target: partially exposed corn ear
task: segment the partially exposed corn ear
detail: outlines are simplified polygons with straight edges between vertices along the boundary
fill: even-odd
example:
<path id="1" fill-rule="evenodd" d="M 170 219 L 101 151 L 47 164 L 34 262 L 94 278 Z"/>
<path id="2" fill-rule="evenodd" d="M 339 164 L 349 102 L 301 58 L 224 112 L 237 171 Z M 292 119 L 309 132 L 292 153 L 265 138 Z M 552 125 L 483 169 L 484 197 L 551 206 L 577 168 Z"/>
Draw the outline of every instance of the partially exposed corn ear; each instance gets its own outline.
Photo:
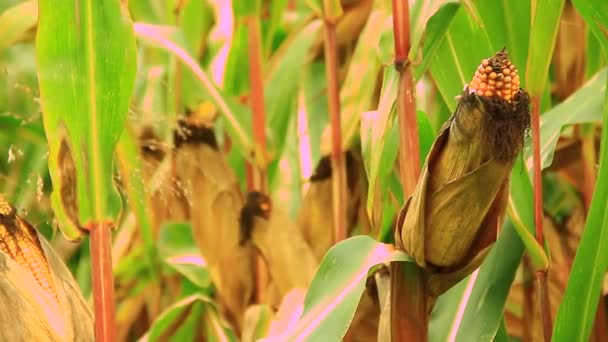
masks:
<path id="1" fill-rule="evenodd" d="M 508 198 L 510 173 L 515 159 L 522 147 L 530 123 L 529 98 L 526 92 L 518 88 L 509 94 L 480 93 L 480 84 L 481 76 L 492 74 L 494 68 L 502 67 L 513 72 L 504 49 L 494 57 L 483 61 L 482 65 L 491 68 L 476 76 L 470 86 L 465 88 L 455 113 L 443 127 L 431 149 L 414 192 L 406 202 L 400 213 L 395 236 L 397 245 L 409 253 L 419 265 L 428 271 L 428 288 L 431 295 L 438 296 L 478 267 L 495 241 L 498 227 L 502 222 Z"/>
<path id="2" fill-rule="evenodd" d="M 480 96 L 490 97 L 495 96 L 501 98 L 507 102 L 511 102 L 514 96 L 519 92 L 520 86 L 520 82 L 517 68 L 509 61 L 507 52 L 504 48 L 493 57 L 488 59 L 484 59 L 478 68 L 473 79 L 468 85 L 469 93 L 475 93 Z"/>
<path id="3" fill-rule="evenodd" d="M 45 257 L 36 232 L 33 227 L 16 215 L 16 210 L 0 196 L 0 250 L 8 255 L 21 266 L 29 270 L 39 285 L 51 300 L 58 302 L 55 286 L 50 272 L 48 263 Z"/>
<path id="4" fill-rule="evenodd" d="M 0 307 L 0 341 L 94 341 L 92 315 L 83 298 L 72 276 L 61 260 L 52 250 L 46 242 L 29 223 L 17 215 L 16 209 L 0 196 Z"/>

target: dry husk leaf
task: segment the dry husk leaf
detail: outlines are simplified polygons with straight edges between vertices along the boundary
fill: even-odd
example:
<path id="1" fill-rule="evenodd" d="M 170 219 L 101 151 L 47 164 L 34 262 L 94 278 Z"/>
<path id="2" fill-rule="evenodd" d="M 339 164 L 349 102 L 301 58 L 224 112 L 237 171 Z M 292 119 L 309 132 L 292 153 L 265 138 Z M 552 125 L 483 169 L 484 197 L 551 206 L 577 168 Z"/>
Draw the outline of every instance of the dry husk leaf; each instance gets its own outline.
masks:
<path id="1" fill-rule="evenodd" d="M 19 230 L 18 234 L 24 233 L 29 235 L 38 242 L 37 246 L 30 246 L 39 250 L 45 256 L 42 264 L 32 269 L 25 267 L 15 260 L 15 256 L 0 250 L 0 302 L 2 308 L 0 312 L 0 340 L 5 341 L 94 341 L 93 324 L 93 317 L 72 275 L 58 255 L 54 252 L 45 239 L 41 236 L 24 220 L 13 214 L 7 215 L 1 214 L 0 229 L 7 231 L 7 225 L 14 224 Z M 0 243 L 4 246 L 10 245 L 11 236 L 3 234 Z M 40 285 L 40 281 L 51 286 L 44 288 Z M 18 252 L 28 255 L 25 247 Z M 1 197 L 0 204 L 8 205 Z M 42 276 L 49 279 L 41 281 Z M 26 258 L 30 263 L 35 262 Z"/>
<path id="2" fill-rule="evenodd" d="M 194 122 L 181 121 L 181 132 L 176 133 L 175 141 L 177 149 L 175 153 L 176 173 L 188 199 L 190 216 L 194 237 L 206 261 L 221 301 L 229 317 L 240 327 L 242 323 L 243 315 L 253 295 L 252 250 L 251 246 L 240 244 L 239 214 L 244 202 L 236 178 L 222 153 L 218 150 L 212 130 Z"/>
<path id="3" fill-rule="evenodd" d="M 332 201 L 333 192 L 332 187 L 331 161 L 329 155 L 320 160 L 310 181 L 310 186 L 305 196 L 297 218 L 297 223 L 306 242 L 314 253 L 316 260 L 320 262 L 325 254 L 334 242 L 333 206 Z M 362 233 L 367 234 L 370 230 L 370 224 L 365 209 L 366 185 L 362 173 L 362 161 L 352 152 L 346 152 L 347 186 L 347 201 L 346 206 L 347 214 L 347 234 L 351 233 L 357 224 L 361 225 Z"/>
<path id="4" fill-rule="evenodd" d="M 279 208 L 274 208 L 270 213 L 270 198 L 258 192 L 251 192 L 248 197 L 248 203 L 243 209 L 241 220 L 243 228 L 244 244 L 249 236 L 252 243 L 259 250 L 267 265 L 273 282 L 276 286 L 281 298 L 292 289 L 298 287 L 307 288 L 313 278 L 317 268 L 318 262 L 309 246 L 304 240 L 300 231 L 295 223 L 286 212 Z M 248 221 L 252 223 L 251 227 L 247 227 Z M 255 210 L 256 206 L 260 209 Z"/>
<path id="5" fill-rule="evenodd" d="M 397 245 L 409 253 L 420 266 L 427 269 L 429 293 L 436 297 L 470 273 L 480 265 L 496 239 L 498 228 L 502 222 L 508 199 L 510 173 L 515 159 L 522 146 L 530 118 L 528 94 L 520 89 L 510 101 L 495 96 L 491 97 L 479 96 L 465 88 L 455 113 L 443 127 L 432 147 L 414 192 L 406 202 L 400 214 L 395 237 Z M 494 59 L 487 60 L 491 66 L 495 59 L 506 64 L 502 50 Z"/>

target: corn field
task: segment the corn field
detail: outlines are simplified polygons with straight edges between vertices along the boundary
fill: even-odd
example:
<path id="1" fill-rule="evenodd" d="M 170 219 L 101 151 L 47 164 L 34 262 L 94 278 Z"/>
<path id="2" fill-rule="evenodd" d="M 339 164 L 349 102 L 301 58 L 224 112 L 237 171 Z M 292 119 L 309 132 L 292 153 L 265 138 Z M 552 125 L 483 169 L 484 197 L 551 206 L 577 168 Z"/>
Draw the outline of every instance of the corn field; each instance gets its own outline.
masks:
<path id="1" fill-rule="evenodd" d="M 472 1 L 424 0 L 0 0 L 0 307 L 0 341 L 269 341 L 607 341 L 608 335 L 608 107 L 608 2 L 601 0 Z"/>

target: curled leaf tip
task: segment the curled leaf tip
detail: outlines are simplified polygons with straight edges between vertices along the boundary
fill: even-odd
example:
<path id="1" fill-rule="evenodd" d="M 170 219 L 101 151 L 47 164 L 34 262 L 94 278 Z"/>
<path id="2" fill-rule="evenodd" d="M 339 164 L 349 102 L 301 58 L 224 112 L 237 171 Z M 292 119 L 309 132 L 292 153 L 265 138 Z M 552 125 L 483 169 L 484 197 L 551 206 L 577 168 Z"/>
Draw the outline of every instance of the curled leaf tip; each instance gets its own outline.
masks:
<path id="1" fill-rule="evenodd" d="M 502 99 L 510 103 L 513 99 L 520 89 L 520 82 L 517 68 L 513 65 L 509 59 L 507 50 L 503 47 L 494 57 L 483 59 L 481 63 L 478 67 L 472 80 L 468 86 L 468 93 L 488 98 L 497 97 Z"/>

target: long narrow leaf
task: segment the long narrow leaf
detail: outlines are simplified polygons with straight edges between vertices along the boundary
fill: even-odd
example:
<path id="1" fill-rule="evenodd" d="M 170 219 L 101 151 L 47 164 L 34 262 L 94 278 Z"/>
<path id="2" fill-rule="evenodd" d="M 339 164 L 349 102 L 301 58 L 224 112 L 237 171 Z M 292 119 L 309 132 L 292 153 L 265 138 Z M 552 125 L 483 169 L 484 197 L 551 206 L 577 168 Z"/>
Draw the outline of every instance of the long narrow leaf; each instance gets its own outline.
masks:
<path id="1" fill-rule="evenodd" d="M 391 251 L 389 247 L 366 236 L 358 236 L 346 240 L 331 248 L 323 259 L 309 288 L 305 299 L 303 313 L 299 320 L 278 335 L 268 337 L 265 341 L 338 341 L 344 336 L 353 317 L 363 291 L 369 269 L 375 265 L 393 261 L 407 262 L 411 260 L 403 252 Z"/>
<path id="2" fill-rule="evenodd" d="M 119 1 L 84 1 L 80 2 L 41 0 L 39 4 L 39 14 L 37 40 L 37 57 L 39 82 L 44 124 L 50 149 L 49 168 L 55 190 L 52 196 L 53 208 L 60 222 L 60 227 L 69 238 L 76 238 L 80 234 L 77 225 L 87 226 L 93 222 L 114 222 L 118 216 L 121 201 L 113 183 L 113 159 L 114 149 L 124 126 L 135 78 L 135 41 L 131 23 L 123 4 Z M 71 163 L 76 170 L 68 168 Z"/>
<path id="3" fill-rule="evenodd" d="M 549 68 L 557 34 L 559 21 L 565 0 L 538 0 L 532 2 L 531 15 L 532 22 L 531 29 L 526 70 L 526 83 L 527 89 L 532 96 L 540 96 L 546 84 Z"/>
<path id="4" fill-rule="evenodd" d="M 554 339 L 558 341 L 588 341 L 594 320 L 604 276 L 608 267 L 608 254 L 604 251 L 608 243 L 608 90 L 604 89 L 603 128 L 599 171 L 595 188 L 583 235 L 575 257 L 565 294 L 557 315 L 554 328 Z M 604 52 L 608 54 L 608 39 L 606 35 L 608 24 L 608 2 L 597 1 L 573 1 L 576 7 L 593 31 L 604 48 Z"/>

